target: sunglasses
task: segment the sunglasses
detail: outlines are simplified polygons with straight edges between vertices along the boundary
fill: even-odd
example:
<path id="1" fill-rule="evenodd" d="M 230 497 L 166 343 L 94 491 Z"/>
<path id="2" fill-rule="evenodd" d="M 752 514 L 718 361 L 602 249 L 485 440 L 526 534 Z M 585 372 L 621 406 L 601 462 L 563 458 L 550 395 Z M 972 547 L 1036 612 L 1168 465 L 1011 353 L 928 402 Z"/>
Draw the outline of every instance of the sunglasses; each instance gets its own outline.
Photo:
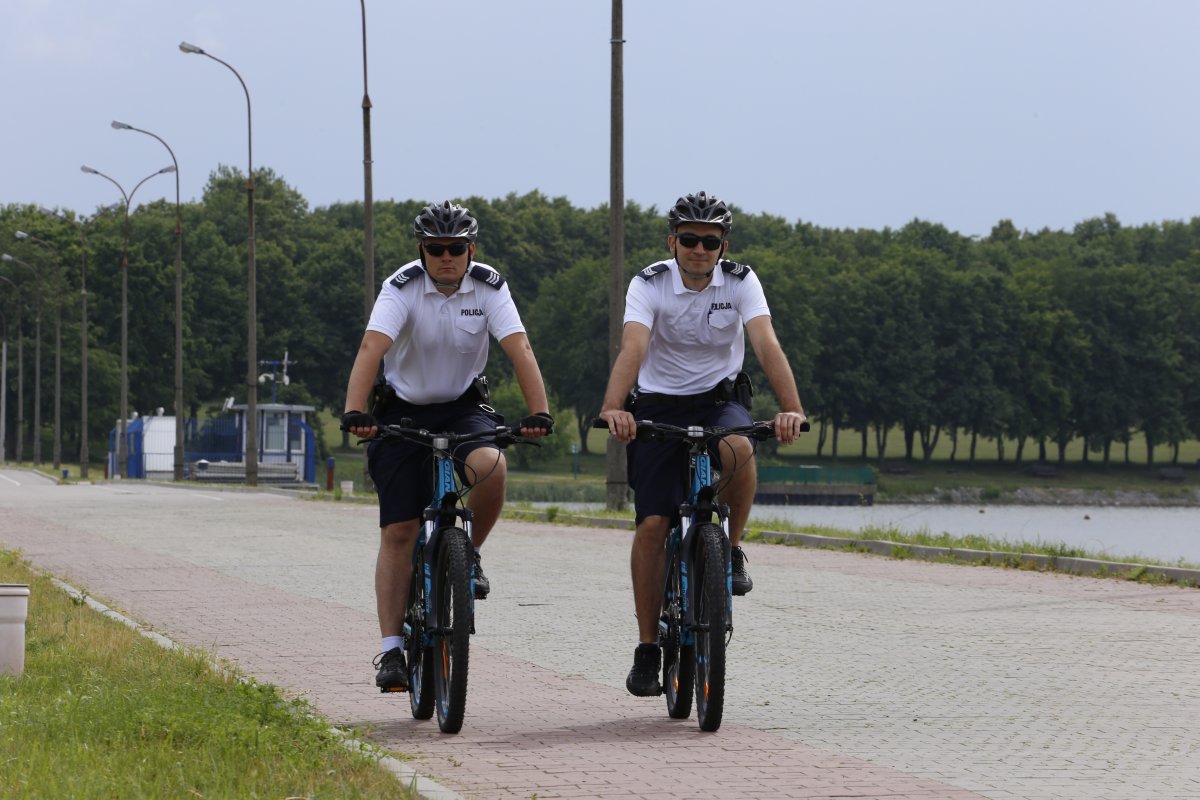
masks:
<path id="1" fill-rule="evenodd" d="M 431 256 L 436 257 L 440 257 L 448 251 L 451 256 L 460 256 L 467 252 L 469 247 L 468 243 L 459 242 L 448 245 L 433 243 L 427 243 L 422 245 L 425 252 Z"/>
<path id="2" fill-rule="evenodd" d="M 692 233 L 681 233 L 676 236 L 676 241 L 685 248 L 689 249 L 693 248 L 698 244 L 703 243 L 704 250 L 711 251 L 717 250 L 725 239 L 714 235 L 706 235 L 702 237 Z"/>

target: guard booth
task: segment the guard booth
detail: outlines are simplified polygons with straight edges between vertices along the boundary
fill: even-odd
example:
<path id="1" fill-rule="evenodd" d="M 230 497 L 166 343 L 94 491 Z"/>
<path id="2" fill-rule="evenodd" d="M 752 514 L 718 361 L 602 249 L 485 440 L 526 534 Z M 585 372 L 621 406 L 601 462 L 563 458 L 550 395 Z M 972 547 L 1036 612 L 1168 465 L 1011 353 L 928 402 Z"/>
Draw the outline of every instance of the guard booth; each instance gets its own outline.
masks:
<path id="1" fill-rule="evenodd" d="M 126 449 L 128 461 L 128 478 L 172 480 L 174 473 L 175 417 L 163 415 L 163 409 L 159 408 L 155 416 L 140 416 L 136 415 L 126 423 Z M 109 434 L 109 446 L 107 456 L 107 474 L 114 477 L 121 474 L 117 456 L 118 425 L 114 425 Z"/>
<path id="2" fill-rule="evenodd" d="M 314 432 L 307 423 L 307 415 L 316 410 L 312 405 L 258 404 L 258 479 L 265 483 L 316 483 L 316 449 Z M 245 426 L 246 406 L 227 403 L 226 410 L 234 413 L 211 418 L 198 425 L 194 418 L 187 420 L 184 432 L 184 472 L 187 479 L 209 481 L 241 482 L 245 480 Z M 149 417 L 135 417 L 126 424 L 126 446 L 129 462 L 128 477 L 156 480 L 173 480 L 174 474 L 175 417 L 162 415 Z M 109 435 L 108 474 L 115 477 L 121 473 L 117 457 L 117 429 L 115 425 Z"/>
<path id="3" fill-rule="evenodd" d="M 315 406 L 272 403 L 257 404 L 258 482 L 289 483 L 314 483 L 316 478 L 316 449 L 314 432 L 307 422 L 307 415 L 315 411 Z M 194 480 L 239 482 L 245 480 L 246 405 L 228 402 L 225 408 L 234 414 L 208 420 L 187 444 L 185 458 L 185 469 L 189 478 Z"/>

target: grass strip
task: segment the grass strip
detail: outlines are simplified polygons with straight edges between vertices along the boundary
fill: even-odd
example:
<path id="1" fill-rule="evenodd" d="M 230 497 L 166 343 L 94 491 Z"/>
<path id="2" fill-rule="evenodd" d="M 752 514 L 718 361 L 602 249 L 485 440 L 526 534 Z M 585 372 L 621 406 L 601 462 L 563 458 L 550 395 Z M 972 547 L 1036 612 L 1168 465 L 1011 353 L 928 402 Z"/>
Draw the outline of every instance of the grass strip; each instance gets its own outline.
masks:
<path id="1" fill-rule="evenodd" d="M 314 717 L 304 702 L 284 699 L 274 687 L 244 680 L 215 668 L 206 653 L 164 649 L 126 626 L 106 618 L 56 587 L 49 577 L 35 572 L 15 553 L 0 550 L 0 582 L 31 584 L 24 675 L 0 677 L 0 798 L 54 797 L 189 798 L 373 798 L 416 797 L 378 762 L 378 753 L 347 750 L 343 739 L 328 724 Z"/>
<path id="2" fill-rule="evenodd" d="M 1061 543 L 998 540 L 976 535 L 957 536 L 946 532 L 934 534 L 927 531 L 907 532 L 892 528 L 869 527 L 860 532 L 815 525 L 798 525 L 779 519 L 762 520 L 752 517 L 746 528 L 742 540 L 785 545 L 847 550 L 885 555 L 895 558 L 917 558 L 955 563 L 1056 571 L 1100 577 L 1112 577 L 1151 583 L 1174 583 L 1188 587 L 1198 586 L 1199 565 L 1181 559 L 1170 563 L 1137 555 L 1115 559 Z M 633 529 L 632 513 L 597 510 L 582 514 L 564 511 L 554 506 L 538 509 L 515 505 L 505 507 L 503 514 L 506 518 L 563 525 Z"/>

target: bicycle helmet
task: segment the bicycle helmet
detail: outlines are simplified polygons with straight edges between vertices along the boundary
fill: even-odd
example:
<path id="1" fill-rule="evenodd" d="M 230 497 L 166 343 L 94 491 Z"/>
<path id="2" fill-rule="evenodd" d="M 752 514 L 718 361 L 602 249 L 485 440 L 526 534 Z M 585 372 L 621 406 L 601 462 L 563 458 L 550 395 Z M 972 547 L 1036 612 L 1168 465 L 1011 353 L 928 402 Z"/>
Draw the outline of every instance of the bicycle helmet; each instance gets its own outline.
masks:
<path id="1" fill-rule="evenodd" d="M 679 198 L 668 214 L 669 232 L 674 233 L 680 224 L 692 222 L 721 225 L 724 235 L 729 235 L 732 223 L 732 213 L 723 201 L 716 197 L 702 191 Z"/>
<path id="2" fill-rule="evenodd" d="M 417 238 L 463 238 L 473 242 L 478 234 L 478 222 L 465 207 L 446 201 L 440 204 L 429 204 L 414 220 L 414 231 Z"/>

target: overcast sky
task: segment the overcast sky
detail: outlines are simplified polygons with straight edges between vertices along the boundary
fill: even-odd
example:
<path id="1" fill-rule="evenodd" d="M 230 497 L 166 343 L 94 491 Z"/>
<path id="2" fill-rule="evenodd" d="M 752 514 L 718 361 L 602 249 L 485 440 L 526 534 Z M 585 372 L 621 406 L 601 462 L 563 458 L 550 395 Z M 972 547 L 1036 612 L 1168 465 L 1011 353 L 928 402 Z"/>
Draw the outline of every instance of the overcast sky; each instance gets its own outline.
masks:
<path id="1" fill-rule="evenodd" d="M 625 198 L 664 210 L 680 194 L 704 188 L 745 209 L 837 228 L 899 227 L 918 216 L 966 234 L 985 234 L 1003 217 L 1025 230 L 1069 229 L 1078 221 L 1112 211 L 1126 226 L 1200 215 L 1200 103 L 1192 90 L 1200 73 L 1200 3 L 1189 0 L 1011 0 L 983 2 L 953 0 L 625 0 Z M 353 0 L 0 0 L 0 100 L 0 203 L 33 203 L 88 212 L 120 198 L 113 185 L 78 168 L 88 163 L 127 188 L 171 161 L 165 149 L 148 136 L 109 128 L 113 118 L 152 131 L 172 145 L 180 163 L 183 200 L 197 199 L 217 164 L 247 168 L 246 100 L 233 74 L 211 59 L 179 52 L 179 41 L 194 43 L 238 69 L 252 96 L 254 166 L 271 168 L 316 206 L 361 199 L 363 191 L 361 11 Z M 538 190 L 589 209 L 609 201 L 610 0 L 366 0 L 375 197 L 426 200 Z M 134 202 L 175 195 L 167 175 L 144 184 Z"/>

